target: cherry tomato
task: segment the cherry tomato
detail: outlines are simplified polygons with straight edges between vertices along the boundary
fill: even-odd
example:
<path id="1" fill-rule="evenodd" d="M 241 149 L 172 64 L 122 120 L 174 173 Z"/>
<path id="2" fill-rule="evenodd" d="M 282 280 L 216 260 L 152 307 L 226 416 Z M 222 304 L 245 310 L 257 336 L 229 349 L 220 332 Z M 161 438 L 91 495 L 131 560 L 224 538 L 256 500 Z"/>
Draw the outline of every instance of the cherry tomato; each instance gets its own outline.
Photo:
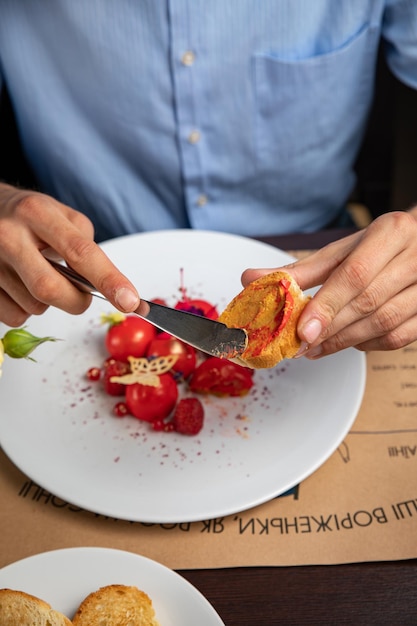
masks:
<path id="1" fill-rule="evenodd" d="M 161 420 L 168 416 L 175 406 L 178 396 L 178 388 L 174 379 L 170 373 L 164 373 L 159 376 L 159 385 L 156 387 L 139 383 L 135 383 L 126 386 L 126 403 L 130 413 L 138 419 L 150 422 L 157 420 Z"/>
<path id="2" fill-rule="evenodd" d="M 148 358 L 172 355 L 177 355 L 178 359 L 172 368 L 172 371 L 177 373 L 181 378 L 185 379 L 189 377 L 196 367 L 196 352 L 194 348 L 188 345 L 166 333 L 162 333 L 150 342 L 147 352 Z"/>
<path id="3" fill-rule="evenodd" d="M 110 355 L 115 359 L 119 361 L 127 361 L 129 356 L 138 357 L 144 357 L 149 344 L 156 335 L 156 329 L 148 322 L 136 316 L 126 316 L 124 320 L 111 326 L 108 330 L 105 339 L 105 345 Z"/>
<path id="4" fill-rule="evenodd" d="M 225 359 L 221 359 L 216 357 L 210 357 L 199 365 L 193 373 L 189 382 L 190 389 L 197 393 L 213 394 L 219 396 L 241 396 L 247 394 L 249 390 L 253 385 L 253 371 L 248 368 L 239 365 Z"/>
<path id="5" fill-rule="evenodd" d="M 215 306 L 209 302 L 204 300 L 198 299 L 187 299 L 176 302 L 178 303 L 175 306 L 176 309 L 185 311 L 205 317 L 216 320 L 219 316 L 218 312 Z"/>

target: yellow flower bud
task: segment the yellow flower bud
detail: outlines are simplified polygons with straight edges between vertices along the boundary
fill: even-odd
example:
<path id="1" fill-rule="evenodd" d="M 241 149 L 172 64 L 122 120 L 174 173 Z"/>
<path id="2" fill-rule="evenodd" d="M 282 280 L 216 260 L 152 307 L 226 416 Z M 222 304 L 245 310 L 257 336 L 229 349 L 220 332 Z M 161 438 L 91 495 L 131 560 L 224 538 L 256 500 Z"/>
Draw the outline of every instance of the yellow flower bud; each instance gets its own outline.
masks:
<path id="1" fill-rule="evenodd" d="M 101 323 L 104 324 L 108 324 L 110 327 L 119 324 L 125 320 L 126 319 L 126 315 L 119 311 L 115 311 L 107 314 L 103 313 L 102 313 L 100 317 L 101 317 Z"/>

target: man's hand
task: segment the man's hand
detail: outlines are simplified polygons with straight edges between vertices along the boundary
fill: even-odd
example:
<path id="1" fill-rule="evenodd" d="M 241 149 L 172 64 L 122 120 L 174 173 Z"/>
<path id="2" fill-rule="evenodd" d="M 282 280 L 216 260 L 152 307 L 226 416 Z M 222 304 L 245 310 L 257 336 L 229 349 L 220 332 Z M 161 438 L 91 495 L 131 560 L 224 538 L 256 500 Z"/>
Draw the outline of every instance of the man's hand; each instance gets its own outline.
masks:
<path id="1" fill-rule="evenodd" d="M 285 270 L 292 274 L 303 290 L 319 285 L 323 285 L 305 308 L 298 323 L 298 331 L 302 344 L 299 355 L 316 358 L 353 346 L 361 350 L 386 350 L 397 349 L 417 340 L 417 208 L 409 212 L 392 212 L 380 216 L 365 229 L 345 238 L 330 244 L 307 258 L 286 266 Z M 241 278 L 244 285 L 271 270 L 246 270 Z"/>
<path id="2" fill-rule="evenodd" d="M 40 315 L 51 305 L 73 314 L 82 313 L 89 305 L 92 297 L 78 290 L 52 268 L 42 253 L 49 252 L 56 258 L 61 258 L 89 281 L 118 308 L 127 313 L 139 306 L 139 296 L 133 285 L 113 264 L 94 241 L 93 226 L 88 218 L 48 196 L 35 192 L 20 190 L 5 184 L 0 184 L 0 321 L 12 327 L 21 326 L 31 314 Z"/>

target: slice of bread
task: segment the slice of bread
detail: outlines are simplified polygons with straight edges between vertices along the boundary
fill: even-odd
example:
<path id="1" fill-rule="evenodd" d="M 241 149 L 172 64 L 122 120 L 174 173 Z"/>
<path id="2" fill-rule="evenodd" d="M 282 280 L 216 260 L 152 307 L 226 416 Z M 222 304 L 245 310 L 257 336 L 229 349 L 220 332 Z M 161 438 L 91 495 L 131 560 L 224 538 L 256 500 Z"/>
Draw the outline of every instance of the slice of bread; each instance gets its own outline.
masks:
<path id="1" fill-rule="evenodd" d="M 19 590 L 4 589 L 0 589 L 0 626 L 71 626 L 72 622 L 67 617 L 61 613 L 52 609 L 48 603 L 41 599 Z"/>
<path id="2" fill-rule="evenodd" d="M 72 620 L 73 626 L 159 626 L 151 600 L 146 593 L 133 586 L 126 586 L 118 584 L 103 587 L 89 594 L 80 605 Z"/>
<path id="3" fill-rule="evenodd" d="M 238 357 L 232 360 L 250 368 L 271 368 L 285 358 L 291 358 L 295 356 L 301 344 L 296 328 L 299 317 L 310 297 L 304 294 L 291 275 L 282 271 L 277 271 L 263 276 L 247 285 L 228 305 L 220 316 L 219 321 L 232 328 L 242 328 L 247 331 L 248 339 L 246 350 Z"/>

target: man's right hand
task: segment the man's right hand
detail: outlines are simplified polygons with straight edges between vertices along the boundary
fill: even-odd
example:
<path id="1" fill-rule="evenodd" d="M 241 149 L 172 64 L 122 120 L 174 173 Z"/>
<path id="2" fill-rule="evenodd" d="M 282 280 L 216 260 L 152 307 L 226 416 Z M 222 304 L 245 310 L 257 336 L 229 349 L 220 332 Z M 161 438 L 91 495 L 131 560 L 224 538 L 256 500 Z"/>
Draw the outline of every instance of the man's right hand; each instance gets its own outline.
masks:
<path id="1" fill-rule="evenodd" d="M 40 315 L 51 305 L 73 314 L 81 314 L 90 304 L 91 296 L 80 291 L 53 269 L 44 256 L 45 252 L 54 259 L 62 259 L 90 282 L 117 308 L 126 313 L 133 311 L 139 306 L 139 296 L 134 286 L 114 265 L 94 241 L 94 229 L 90 220 L 82 214 L 44 194 L 23 190 L 4 184 L 0 184 L 0 321 L 11 327 L 21 326 L 32 315 Z"/>

